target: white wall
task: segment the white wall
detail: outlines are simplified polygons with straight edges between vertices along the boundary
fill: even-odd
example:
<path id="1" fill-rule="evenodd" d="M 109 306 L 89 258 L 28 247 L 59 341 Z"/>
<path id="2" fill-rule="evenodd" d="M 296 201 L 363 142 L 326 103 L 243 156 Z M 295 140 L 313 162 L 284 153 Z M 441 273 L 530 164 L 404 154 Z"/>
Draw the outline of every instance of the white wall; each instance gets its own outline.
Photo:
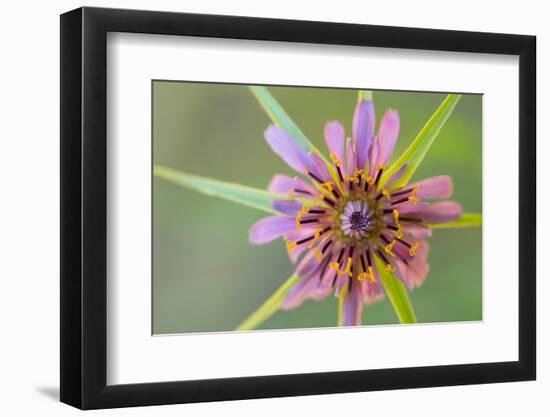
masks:
<path id="1" fill-rule="evenodd" d="M 74 415 L 77 411 L 57 402 L 58 382 L 58 273 L 59 147 L 58 142 L 59 96 L 59 13 L 81 6 L 80 2 L 64 0 L 55 2 L 23 1 L 5 2 L 2 8 L 0 66 L 2 85 L 0 89 L 1 122 L 0 127 L 0 181 L 2 193 L 0 239 L 0 261 L 2 288 L 0 299 L 0 315 L 2 334 L 0 345 L 0 409 L 3 415 Z M 519 2 L 463 0 L 459 2 L 425 1 L 355 1 L 349 0 L 304 2 L 280 0 L 270 2 L 239 0 L 225 1 L 221 0 L 179 1 L 158 0 L 96 1 L 88 0 L 87 5 L 99 6 L 290 18 L 468 30 L 533 34 L 538 36 L 538 130 L 539 144 L 539 213 L 548 207 L 548 190 L 543 194 L 542 182 L 549 179 L 550 167 L 540 167 L 543 153 L 548 154 L 549 146 L 540 139 L 549 134 L 549 123 L 541 118 L 550 95 L 550 88 L 542 73 L 548 74 L 550 29 L 544 2 L 526 0 Z M 347 413 L 362 415 L 458 416 L 473 415 L 548 415 L 550 408 L 546 397 L 550 391 L 550 365 L 546 355 L 550 341 L 550 329 L 546 321 L 550 316 L 550 303 L 544 303 L 550 288 L 548 281 L 549 268 L 541 262 L 539 270 L 539 361 L 537 382 L 291 398 L 103 411 L 93 415 L 195 415 L 296 415 L 303 412 L 326 416 Z M 550 232 L 548 216 L 539 216 L 539 260 L 543 257 L 550 244 L 543 231 Z"/>

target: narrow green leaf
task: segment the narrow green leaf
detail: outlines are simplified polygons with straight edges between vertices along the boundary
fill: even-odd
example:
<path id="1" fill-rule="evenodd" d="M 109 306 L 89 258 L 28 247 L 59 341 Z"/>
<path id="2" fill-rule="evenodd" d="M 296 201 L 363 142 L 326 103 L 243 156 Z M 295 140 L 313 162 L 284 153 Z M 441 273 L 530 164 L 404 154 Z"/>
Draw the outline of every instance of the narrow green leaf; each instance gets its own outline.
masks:
<path id="1" fill-rule="evenodd" d="M 278 194 L 242 185 L 189 174 L 181 172 L 162 166 L 156 165 L 154 168 L 154 176 L 176 184 L 210 196 L 214 196 L 270 213 L 279 214 L 272 206 L 273 200 L 284 200 L 289 198 L 283 194 Z"/>
<path id="2" fill-rule="evenodd" d="M 391 273 L 384 271 L 385 266 L 377 257 L 376 259 L 376 263 L 382 282 L 385 291 L 401 324 L 411 324 L 416 323 L 416 317 L 406 289 L 403 283 Z"/>
<path id="3" fill-rule="evenodd" d="M 344 315 L 343 311 L 344 307 L 344 301 L 346 296 L 347 290 L 346 291 L 347 286 L 344 286 L 341 290 L 339 297 L 338 308 L 338 315 L 337 322 L 338 326 L 343 326 Z"/>
<path id="4" fill-rule="evenodd" d="M 273 295 L 269 298 L 255 311 L 235 329 L 239 331 L 252 330 L 259 326 L 276 312 L 287 294 L 291 287 L 297 283 L 300 277 L 297 275 L 292 275 L 288 280 L 284 282 L 282 286 L 277 289 Z"/>
<path id="5" fill-rule="evenodd" d="M 395 188 L 406 185 L 420 164 L 431 146 L 462 96 L 458 94 L 449 94 L 424 126 L 410 145 L 391 167 L 386 171 L 380 183 L 383 184 L 396 172 L 405 164 L 408 164 L 405 172 L 401 179 L 396 182 L 394 186 Z"/>
<path id="6" fill-rule="evenodd" d="M 278 126 L 283 129 L 303 147 L 307 152 L 314 151 L 318 152 L 315 147 L 294 122 L 279 103 L 273 96 L 266 87 L 260 86 L 250 86 L 249 88 L 261 106 L 273 122 Z"/>
<path id="7" fill-rule="evenodd" d="M 273 96 L 266 87 L 260 86 L 249 86 L 252 93 L 272 121 L 275 124 L 286 131 L 306 152 L 314 152 L 325 162 L 331 175 L 338 185 L 337 174 L 333 166 L 321 152 L 313 144 L 304 134 L 290 117 L 279 103 Z"/>
<path id="8" fill-rule="evenodd" d="M 452 222 L 440 224 L 431 224 L 430 226 L 433 228 L 461 228 L 480 227 L 482 224 L 482 213 L 463 213 L 460 218 Z"/>
<path id="9" fill-rule="evenodd" d="M 368 101 L 372 101 L 373 99 L 373 95 L 372 91 L 368 90 L 359 90 L 358 95 L 358 101 L 366 100 Z"/>

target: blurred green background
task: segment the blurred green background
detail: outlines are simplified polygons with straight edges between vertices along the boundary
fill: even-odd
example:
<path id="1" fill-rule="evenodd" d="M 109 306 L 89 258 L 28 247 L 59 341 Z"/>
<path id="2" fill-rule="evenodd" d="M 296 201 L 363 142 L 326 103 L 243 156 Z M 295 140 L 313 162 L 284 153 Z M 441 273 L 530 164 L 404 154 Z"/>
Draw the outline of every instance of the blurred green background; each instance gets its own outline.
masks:
<path id="1" fill-rule="evenodd" d="M 196 193 L 154 177 L 153 193 L 153 334 L 159 334 L 232 330 L 273 293 L 293 272 L 282 239 L 260 247 L 248 243 L 248 231 L 251 225 L 267 213 Z M 244 184 L 265 189 L 274 173 L 294 174 L 279 157 L 272 153 L 262 135 L 270 122 L 246 86 L 162 81 L 153 81 L 153 139 L 154 163 L 186 172 Z M 424 285 L 410 294 L 419 322 L 469 321 L 482 319 L 482 249 L 481 228 L 473 229 L 437 229 L 430 241 L 430 273 Z M 455 189 L 453 199 L 461 203 L 465 212 L 482 212 L 482 95 L 464 95 L 412 180 L 446 173 L 453 177 Z M 324 150 L 323 127 L 327 120 L 341 120 L 349 135 L 357 91 L 346 89 L 273 87 L 269 89 L 313 143 Z M 444 98 L 446 94 L 384 91 L 374 91 L 377 122 L 388 107 L 398 109 L 401 119 L 401 132 L 392 161 L 406 148 Z M 301 328 L 335 326 L 337 318 L 337 299 L 330 296 L 321 302 L 307 301 L 297 310 L 278 312 L 262 325 L 261 329 Z M 389 302 L 385 300 L 365 307 L 362 322 L 367 324 L 389 324 L 398 322 Z"/>

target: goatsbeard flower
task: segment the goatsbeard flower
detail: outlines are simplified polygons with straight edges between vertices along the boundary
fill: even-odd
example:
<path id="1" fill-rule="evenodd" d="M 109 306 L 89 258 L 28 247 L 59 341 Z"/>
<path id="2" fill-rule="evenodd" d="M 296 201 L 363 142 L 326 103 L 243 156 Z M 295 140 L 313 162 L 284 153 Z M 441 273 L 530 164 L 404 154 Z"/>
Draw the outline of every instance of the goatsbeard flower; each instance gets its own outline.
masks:
<path id="1" fill-rule="evenodd" d="M 306 299 L 321 300 L 332 292 L 343 300 L 342 325 L 360 325 L 363 305 L 380 300 L 384 297 L 381 282 L 382 273 L 392 272 L 410 289 L 421 286 L 430 270 L 427 260 L 429 246 L 425 239 L 431 236 L 431 224 L 450 222 L 460 217 L 462 210 L 458 203 L 450 201 L 429 201 L 449 198 L 452 193 L 452 179 L 448 176 L 437 176 L 403 186 L 396 185 L 406 169 L 405 164 L 383 183 L 382 178 L 398 137 L 400 125 L 398 111 L 386 110 L 375 135 L 375 114 L 372 101 L 360 100 L 354 112 L 351 138 L 346 138 L 344 127 L 338 122 L 328 122 L 323 132 L 330 155 L 330 160 L 321 158 L 317 153 L 306 153 L 286 131 L 272 124 L 265 132 L 265 137 L 272 150 L 302 176 L 293 177 L 276 174 L 269 185 L 269 192 L 287 194 L 289 199 L 274 201 L 274 208 L 282 214 L 263 218 L 253 225 L 250 231 L 250 241 L 255 244 L 264 244 L 283 237 L 292 263 L 298 263 L 295 273 L 301 278 L 289 291 L 281 305 L 282 309 L 295 309 Z"/>

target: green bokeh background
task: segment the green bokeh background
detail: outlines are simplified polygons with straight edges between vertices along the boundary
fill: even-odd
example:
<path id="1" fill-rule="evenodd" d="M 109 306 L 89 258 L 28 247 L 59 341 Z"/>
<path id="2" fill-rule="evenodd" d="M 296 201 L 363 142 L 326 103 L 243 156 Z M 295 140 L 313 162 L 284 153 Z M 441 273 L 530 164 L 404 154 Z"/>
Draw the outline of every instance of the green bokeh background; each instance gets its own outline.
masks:
<path id="1" fill-rule="evenodd" d="M 281 239 L 261 247 L 248 243 L 248 229 L 266 213 L 197 193 L 154 177 L 153 188 L 153 334 L 160 334 L 232 330 L 273 293 L 291 274 L 293 269 Z M 236 85 L 153 81 L 153 141 L 154 163 L 186 172 L 244 184 L 265 189 L 274 173 L 294 174 L 279 157 L 272 153 L 262 136 L 270 121 L 245 85 Z M 430 274 L 423 286 L 411 292 L 411 299 L 419 322 L 469 321 L 482 319 L 482 237 L 480 228 L 472 229 L 437 229 L 430 241 Z M 464 95 L 412 180 L 449 173 L 454 179 L 454 200 L 459 201 L 466 212 L 482 212 L 482 95 Z M 327 120 L 341 120 L 349 135 L 357 91 L 346 89 L 279 87 L 271 86 L 270 90 L 314 144 L 324 150 L 323 127 Z M 392 107 L 400 111 L 401 131 L 392 161 L 406 148 L 444 98 L 446 94 L 385 91 L 374 91 L 377 124 L 386 108 Z M 335 327 L 337 318 L 337 299 L 330 296 L 321 302 L 307 301 L 296 311 L 279 311 L 262 325 L 260 329 Z M 398 322 L 388 300 L 364 307 L 363 324 L 392 324 Z"/>

